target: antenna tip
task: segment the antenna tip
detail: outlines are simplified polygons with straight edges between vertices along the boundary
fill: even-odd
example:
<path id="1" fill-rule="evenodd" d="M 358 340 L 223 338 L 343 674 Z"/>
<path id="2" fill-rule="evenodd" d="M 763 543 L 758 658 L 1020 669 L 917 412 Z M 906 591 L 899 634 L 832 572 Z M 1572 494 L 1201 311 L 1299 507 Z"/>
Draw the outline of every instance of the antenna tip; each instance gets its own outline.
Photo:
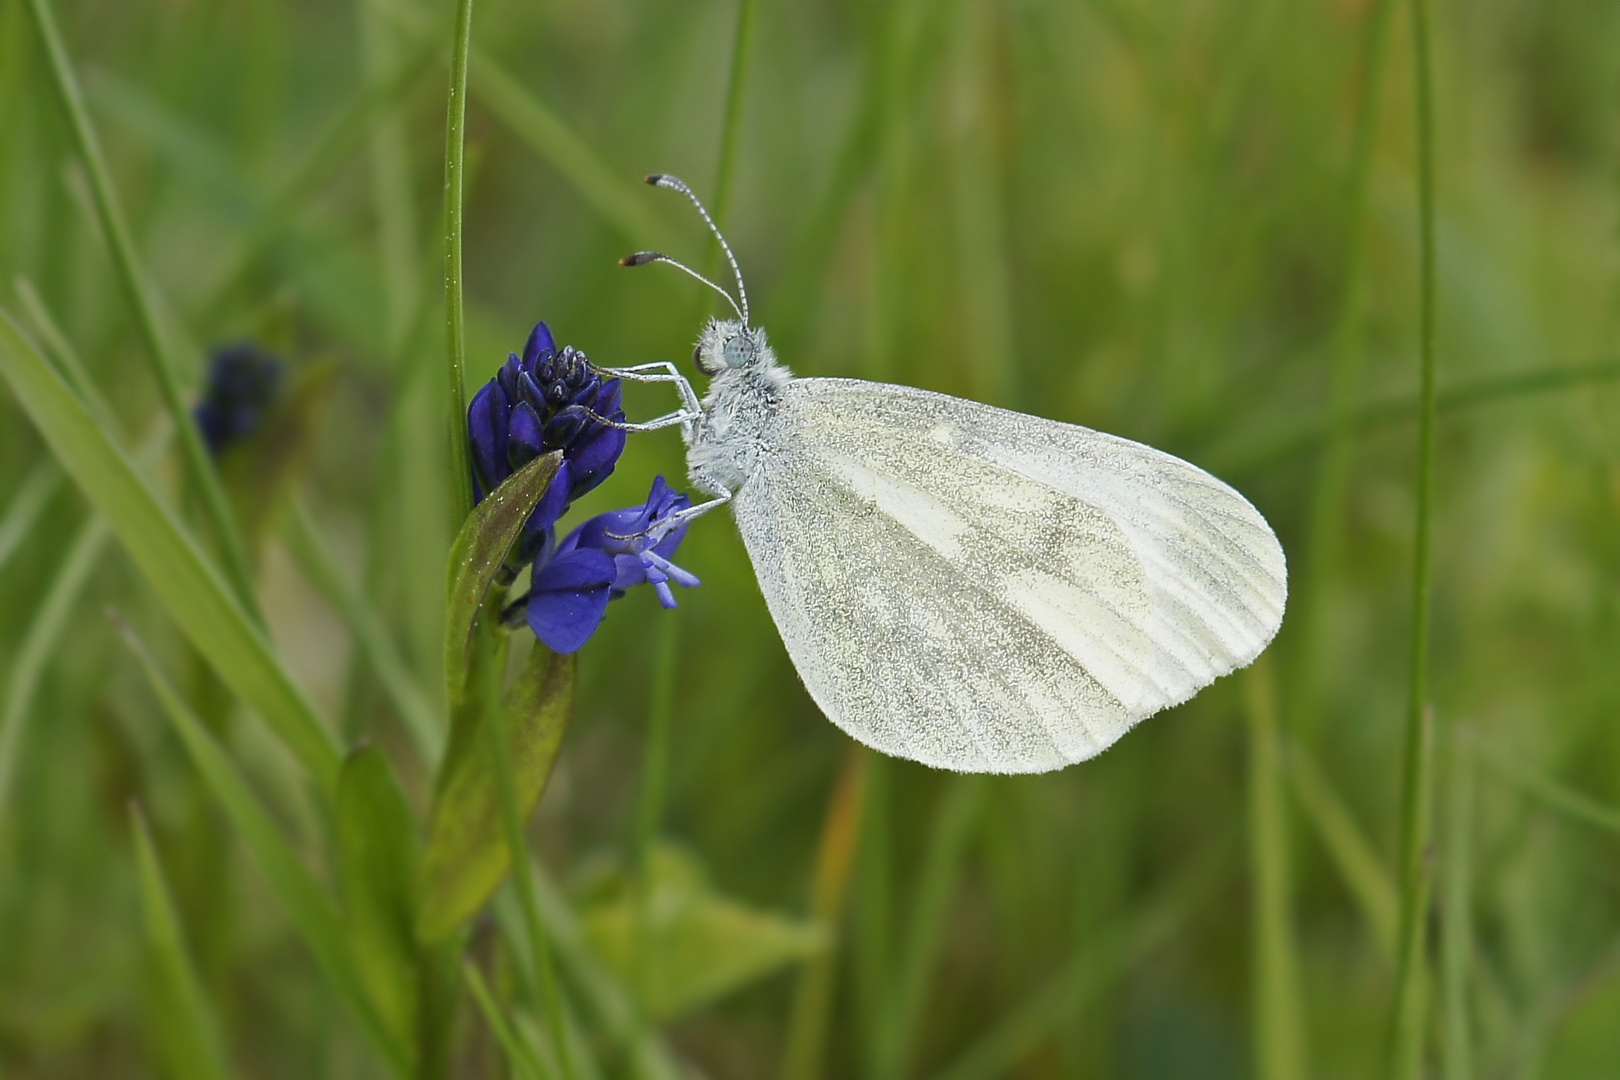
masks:
<path id="1" fill-rule="evenodd" d="M 650 174 L 643 178 L 647 184 L 654 186 L 660 186 L 661 182 L 665 179 L 665 174 Z"/>
<path id="2" fill-rule="evenodd" d="M 626 267 L 640 266 L 667 258 L 659 252 L 645 251 L 631 254 L 620 259 L 619 264 Z"/>

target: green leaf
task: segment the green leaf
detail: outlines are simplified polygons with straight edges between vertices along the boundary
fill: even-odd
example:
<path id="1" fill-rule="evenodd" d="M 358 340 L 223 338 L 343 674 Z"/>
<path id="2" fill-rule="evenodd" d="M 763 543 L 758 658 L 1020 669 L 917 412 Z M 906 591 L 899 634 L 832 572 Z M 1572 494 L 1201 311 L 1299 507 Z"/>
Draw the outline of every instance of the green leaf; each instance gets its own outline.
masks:
<path id="1" fill-rule="evenodd" d="M 266 637 L 244 610 L 220 574 L 135 463 L 92 418 L 85 407 L 4 312 L 0 310 L 0 369 L 58 459 L 97 510 L 106 518 L 135 563 L 187 637 L 233 691 L 268 724 L 328 792 L 336 782 L 339 757 L 335 743 L 306 698 L 277 659 Z"/>
<path id="2" fill-rule="evenodd" d="M 442 777 L 432 813 L 421 871 L 417 931 L 423 941 L 436 941 L 448 936 L 487 901 L 510 868 L 510 855 L 503 824 L 497 765 L 489 739 L 471 738 L 464 753 L 446 756 L 447 775 Z M 574 708 L 577 677 L 577 656 L 555 654 L 537 642 L 520 675 L 506 694 L 504 703 L 514 795 L 525 821 L 540 799 Z"/>
<path id="3" fill-rule="evenodd" d="M 336 805 L 338 873 L 344 905 L 344 923 L 358 975 L 394 1037 L 406 1045 L 416 1044 L 418 954 L 414 930 L 414 884 L 420 847 L 415 820 L 388 759 L 378 748 L 360 747 L 345 760 L 339 775 Z"/>
<path id="4" fill-rule="evenodd" d="M 587 908 L 581 919 L 587 939 L 608 965 L 641 990 L 647 1012 L 659 1020 L 672 1019 L 788 965 L 816 955 L 826 946 L 826 932 L 822 926 L 745 905 L 715 892 L 695 855 L 665 842 L 655 847 L 649 863 L 649 880 L 639 888 L 627 874 L 608 885 L 605 897 Z"/>
<path id="5" fill-rule="evenodd" d="M 166 1075 L 183 1080 L 224 1080 L 230 1073 L 218 1027 L 185 945 L 180 924 L 146 822 L 138 807 L 131 807 L 131 822 L 139 872 L 142 905 L 155 976 L 155 993 L 149 1003 L 158 1032 L 159 1048 L 165 1060 Z"/>
<path id="6" fill-rule="evenodd" d="M 473 631 L 490 587 L 527 520 L 562 463 L 561 450 L 530 461 L 483 499 L 466 519 L 452 547 L 449 562 L 449 585 L 445 651 L 446 698 L 453 712 L 462 701 L 468 679 Z"/>
<path id="7" fill-rule="evenodd" d="M 397 1039 L 371 1001 L 352 960 L 343 923 L 336 906 L 306 868 L 223 749 L 173 689 L 141 642 L 126 625 L 115 619 L 118 628 L 145 671 L 199 774 L 221 805 L 335 990 L 354 1012 L 372 1043 L 398 1076 L 411 1074 L 411 1051 Z"/>

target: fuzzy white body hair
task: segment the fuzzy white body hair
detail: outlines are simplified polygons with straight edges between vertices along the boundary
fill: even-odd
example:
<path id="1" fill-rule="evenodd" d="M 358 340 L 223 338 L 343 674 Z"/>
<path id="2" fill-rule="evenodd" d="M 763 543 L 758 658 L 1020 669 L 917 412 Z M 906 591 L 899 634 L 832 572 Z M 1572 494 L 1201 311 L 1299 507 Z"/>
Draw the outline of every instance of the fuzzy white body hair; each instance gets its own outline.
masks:
<path id="1" fill-rule="evenodd" d="M 687 433 L 689 472 L 696 487 L 718 495 L 720 489 L 735 495 L 754 472 L 776 439 L 776 419 L 783 391 L 794 376 L 777 362 L 762 330 L 735 322 L 711 320 L 706 326 L 696 349 L 699 367 L 714 376 L 702 402 L 703 416 Z"/>

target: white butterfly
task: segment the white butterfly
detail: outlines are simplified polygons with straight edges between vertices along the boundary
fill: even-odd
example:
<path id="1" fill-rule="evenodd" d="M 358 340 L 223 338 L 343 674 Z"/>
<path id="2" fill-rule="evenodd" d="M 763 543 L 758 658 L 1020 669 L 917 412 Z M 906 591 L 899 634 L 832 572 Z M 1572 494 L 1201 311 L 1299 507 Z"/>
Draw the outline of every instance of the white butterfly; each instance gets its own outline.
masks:
<path id="1" fill-rule="evenodd" d="M 1237 491 L 1189 463 L 1127 439 L 914 388 L 839 378 L 797 378 L 777 362 L 762 329 L 748 325 L 747 300 L 732 252 L 689 187 L 662 174 L 648 181 L 687 195 L 719 239 L 738 282 L 738 298 L 658 252 L 630 256 L 626 265 L 666 262 L 696 277 L 731 301 L 739 320 L 708 322 L 693 356 L 712 383 L 702 401 L 671 363 L 609 371 L 626 378 L 675 384 L 684 407 L 632 430 L 682 426 L 692 483 L 715 498 L 663 522 L 661 533 L 729 501 L 773 619 L 811 696 L 834 723 L 868 747 L 936 767 L 972 772 L 1036 773 L 1091 758 L 1145 717 L 1186 700 L 1213 680 L 1254 660 L 1278 630 L 1286 598 L 1286 558 L 1265 519 Z"/>

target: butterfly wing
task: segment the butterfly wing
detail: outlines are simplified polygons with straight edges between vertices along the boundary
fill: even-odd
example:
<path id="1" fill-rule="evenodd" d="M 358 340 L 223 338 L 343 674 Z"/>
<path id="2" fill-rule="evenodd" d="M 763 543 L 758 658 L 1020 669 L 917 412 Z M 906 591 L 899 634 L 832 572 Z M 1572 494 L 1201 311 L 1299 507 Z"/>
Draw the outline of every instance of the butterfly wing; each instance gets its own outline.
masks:
<path id="1" fill-rule="evenodd" d="M 886 753 L 961 772 L 1043 772 L 1094 756 L 1134 725 L 1256 658 L 1280 625 L 1286 594 L 1285 556 L 1266 521 L 1239 493 L 1200 469 L 1152 448 L 1107 434 L 916 389 L 845 379 L 797 379 L 786 386 L 762 463 L 732 500 L 737 521 L 773 618 L 809 692 L 830 719 L 856 739 Z"/>

